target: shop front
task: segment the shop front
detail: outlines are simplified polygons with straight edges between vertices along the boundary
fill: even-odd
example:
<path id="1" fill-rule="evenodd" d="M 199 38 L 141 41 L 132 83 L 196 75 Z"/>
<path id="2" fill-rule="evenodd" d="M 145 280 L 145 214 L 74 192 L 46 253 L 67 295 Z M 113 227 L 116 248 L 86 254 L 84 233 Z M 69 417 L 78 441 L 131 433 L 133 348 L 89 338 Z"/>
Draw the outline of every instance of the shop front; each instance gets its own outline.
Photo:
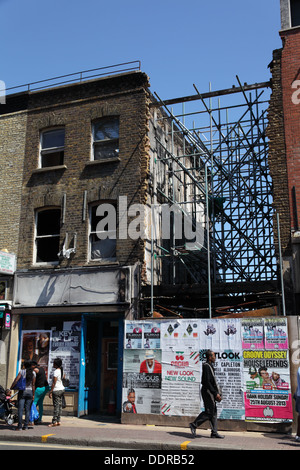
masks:
<path id="1" fill-rule="evenodd" d="M 87 273 L 65 274 L 48 275 L 38 276 L 21 274 L 16 277 L 16 284 L 14 304 L 12 312 L 12 330 L 9 361 L 8 384 L 9 385 L 25 360 L 35 360 L 45 368 L 50 384 L 53 376 L 53 360 L 57 357 L 62 358 L 65 375 L 68 380 L 66 391 L 66 414 L 81 416 L 89 414 L 120 415 L 121 410 L 124 321 L 130 308 L 123 290 L 120 297 L 120 285 L 124 286 L 124 272 L 111 270 L 106 277 L 104 272 L 94 271 Z M 81 302 L 75 301 L 70 291 L 79 287 L 82 293 Z M 47 414 L 52 412 L 52 404 L 47 396 L 44 403 Z M 42 293 L 38 285 L 46 287 L 45 281 L 51 289 Z M 68 303 L 62 302 L 58 305 L 57 298 L 63 299 L 68 297 Z M 89 282 L 88 298 L 83 294 Z M 91 295 L 91 286 L 102 286 L 93 290 L 95 295 Z M 95 303 L 96 298 L 102 302 Z M 109 280 L 110 292 L 107 285 Z M 125 277 L 125 284 L 129 281 Z"/>

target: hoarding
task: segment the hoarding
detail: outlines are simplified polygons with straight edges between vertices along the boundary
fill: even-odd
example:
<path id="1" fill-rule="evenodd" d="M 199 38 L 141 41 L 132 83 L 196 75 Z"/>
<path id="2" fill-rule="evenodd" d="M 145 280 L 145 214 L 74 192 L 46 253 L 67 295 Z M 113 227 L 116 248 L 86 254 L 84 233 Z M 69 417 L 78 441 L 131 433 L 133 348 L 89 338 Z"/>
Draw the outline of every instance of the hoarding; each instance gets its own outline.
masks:
<path id="1" fill-rule="evenodd" d="M 273 318 L 183 319 L 155 319 L 140 321 L 125 321 L 123 384 L 123 413 L 159 414 L 169 416 L 197 416 L 203 407 L 200 394 L 201 386 L 202 365 L 206 358 L 206 351 L 211 348 L 216 354 L 215 373 L 222 392 L 222 401 L 217 405 L 219 419 L 234 419 L 261 422 L 292 422 L 292 401 L 288 352 L 288 340 L 287 323 L 285 318 Z"/>

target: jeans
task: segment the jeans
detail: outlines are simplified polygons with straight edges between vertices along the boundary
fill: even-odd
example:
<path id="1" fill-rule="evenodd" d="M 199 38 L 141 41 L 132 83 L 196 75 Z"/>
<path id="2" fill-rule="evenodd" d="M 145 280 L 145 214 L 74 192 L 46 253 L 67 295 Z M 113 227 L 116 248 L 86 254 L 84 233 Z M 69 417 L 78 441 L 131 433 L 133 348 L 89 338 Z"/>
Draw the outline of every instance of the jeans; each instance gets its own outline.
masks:
<path id="1" fill-rule="evenodd" d="M 25 409 L 25 415 L 24 428 L 28 428 L 28 426 L 30 418 L 30 414 L 31 406 L 33 399 L 33 395 L 32 391 L 28 390 L 24 390 L 26 391 L 19 391 L 18 402 L 18 428 L 21 429 L 22 427 L 22 422 L 24 407 Z"/>
<path id="2" fill-rule="evenodd" d="M 47 387 L 40 387 L 36 388 L 35 393 L 34 402 L 37 407 L 38 407 L 39 415 L 38 422 L 41 422 L 43 414 L 43 402 L 46 394 L 49 389 L 48 385 Z"/>
<path id="3" fill-rule="evenodd" d="M 53 391 L 52 393 L 53 399 L 54 411 L 52 420 L 52 424 L 55 424 L 60 422 L 61 415 L 62 411 L 62 399 L 64 392 L 64 390 L 60 390 L 56 391 Z"/>

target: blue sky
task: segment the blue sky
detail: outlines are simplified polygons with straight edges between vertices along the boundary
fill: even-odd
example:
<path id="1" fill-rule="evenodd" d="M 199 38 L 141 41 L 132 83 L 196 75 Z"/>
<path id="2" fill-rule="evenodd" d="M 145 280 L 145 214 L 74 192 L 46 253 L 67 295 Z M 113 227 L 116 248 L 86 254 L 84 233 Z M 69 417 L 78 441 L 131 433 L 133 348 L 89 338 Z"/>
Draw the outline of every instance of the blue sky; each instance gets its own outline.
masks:
<path id="1" fill-rule="evenodd" d="M 0 0 L 0 34 L 1 46 L 0 79 L 9 87 L 84 70 L 135 60 L 141 61 L 143 71 L 150 76 L 151 92 L 156 92 L 163 99 L 194 94 L 193 82 L 201 93 L 207 91 L 211 81 L 213 91 L 237 85 L 236 74 L 243 82 L 254 83 L 271 79 L 268 65 L 272 59 L 272 51 L 283 46 L 279 37 L 280 23 L 279 0 L 252 0 L 248 2 L 241 0 L 217 0 L 213 1 L 195 0 L 112 0 L 104 2 L 100 0 L 50 0 Z"/>

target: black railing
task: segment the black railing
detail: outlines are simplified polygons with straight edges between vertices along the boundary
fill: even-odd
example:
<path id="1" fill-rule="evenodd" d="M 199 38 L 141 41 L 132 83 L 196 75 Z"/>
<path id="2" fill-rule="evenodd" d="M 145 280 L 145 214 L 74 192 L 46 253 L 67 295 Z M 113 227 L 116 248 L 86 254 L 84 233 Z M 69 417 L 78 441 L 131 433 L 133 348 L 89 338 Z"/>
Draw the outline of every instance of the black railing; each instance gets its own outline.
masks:
<path id="1" fill-rule="evenodd" d="M 14 93 L 18 91 L 34 91 L 51 87 L 63 85 L 69 83 L 79 83 L 83 81 L 103 76 L 107 76 L 116 74 L 131 71 L 141 70 L 141 63 L 138 59 L 137 61 L 126 62 L 109 66 L 92 69 L 59 76 L 39 81 L 32 82 L 27 84 L 6 88 L 6 94 L 10 94 Z"/>

